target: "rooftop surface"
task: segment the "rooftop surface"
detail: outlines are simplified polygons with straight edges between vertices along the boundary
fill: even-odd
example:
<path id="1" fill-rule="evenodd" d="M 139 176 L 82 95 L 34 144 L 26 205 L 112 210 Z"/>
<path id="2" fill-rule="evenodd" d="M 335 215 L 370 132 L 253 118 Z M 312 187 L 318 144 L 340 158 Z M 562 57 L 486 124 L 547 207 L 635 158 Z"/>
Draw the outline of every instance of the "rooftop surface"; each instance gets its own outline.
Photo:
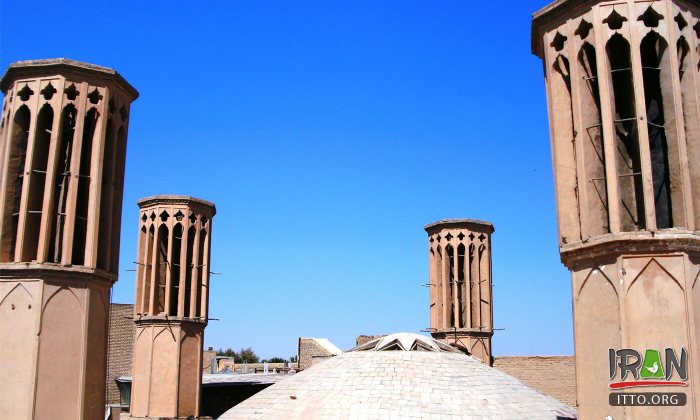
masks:
<path id="1" fill-rule="evenodd" d="M 326 338 L 310 338 L 313 339 L 319 345 L 331 354 L 336 355 L 341 354 L 343 350 L 341 350 Z"/>
<path id="2" fill-rule="evenodd" d="M 271 373 L 267 374 L 261 373 L 239 374 L 238 373 L 230 374 L 205 374 L 202 375 L 202 385 L 205 387 L 213 386 L 242 385 L 267 384 L 274 384 L 289 378 L 296 374 L 282 373 Z M 132 382 L 132 376 L 120 376 L 117 380 L 121 382 Z"/>
<path id="3" fill-rule="evenodd" d="M 550 397 L 541 393 L 499 370 L 491 368 L 464 354 L 444 351 L 419 349 L 411 351 L 351 351 L 329 359 L 267 388 L 223 414 L 219 419 L 277 419 L 283 412 L 285 418 L 299 419 L 314 418 L 445 418 L 534 419 L 576 419 L 576 410 Z"/>
<path id="4" fill-rule="evenodd" d="M 293 376 L 295 374 L 281 373 L 271 373 L 267 374 L 261 373 L 252 373 L 248 374 L 202 374 L 202 385 L 205 386 L 246 385 L 259 384 L 274 384 Z"/>

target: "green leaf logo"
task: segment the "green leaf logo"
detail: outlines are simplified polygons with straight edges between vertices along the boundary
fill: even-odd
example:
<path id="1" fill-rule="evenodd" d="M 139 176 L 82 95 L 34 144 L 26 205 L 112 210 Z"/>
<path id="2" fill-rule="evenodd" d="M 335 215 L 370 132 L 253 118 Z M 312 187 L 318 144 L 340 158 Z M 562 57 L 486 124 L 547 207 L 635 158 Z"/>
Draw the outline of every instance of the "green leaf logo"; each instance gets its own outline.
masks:
<path id="1" fill-rule="evenodd" d="M 664 378 L 664 371 L 660 359 L 660 353 L 656 350 L 651 350 L 647 349 L 645 353 L 644 359 L 644 363 L 640 372 L 642 378 Z"/>

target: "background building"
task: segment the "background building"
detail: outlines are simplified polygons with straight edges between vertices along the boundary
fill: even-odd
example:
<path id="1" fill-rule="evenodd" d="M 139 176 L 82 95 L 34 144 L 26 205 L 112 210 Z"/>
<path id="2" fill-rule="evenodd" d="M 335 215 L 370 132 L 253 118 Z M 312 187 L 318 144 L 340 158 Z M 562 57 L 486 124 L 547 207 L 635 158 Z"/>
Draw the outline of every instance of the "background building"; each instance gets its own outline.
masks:
<path id="1" fill-rule="evenodd" d="M 106 403 L 115 405 L 121 403 L 120 394 L 116 381 L 117 378 L 125 376 L 131 376 L 133 355 L 134 339 L 136 330 L 133 318 L 133 304 L 118 304 L 112 303 L 110 306 L 110 313 L 108 337 L 108 354 L 106 388 Z"/>
<path id="2" fill-rule="evenodd" d="M 310 367 L 324 360 L 338 355 L 343 352 L 326 338 L 306 338 L 300 337 L 298 342 L 297 367 L 302 370 Z"/>

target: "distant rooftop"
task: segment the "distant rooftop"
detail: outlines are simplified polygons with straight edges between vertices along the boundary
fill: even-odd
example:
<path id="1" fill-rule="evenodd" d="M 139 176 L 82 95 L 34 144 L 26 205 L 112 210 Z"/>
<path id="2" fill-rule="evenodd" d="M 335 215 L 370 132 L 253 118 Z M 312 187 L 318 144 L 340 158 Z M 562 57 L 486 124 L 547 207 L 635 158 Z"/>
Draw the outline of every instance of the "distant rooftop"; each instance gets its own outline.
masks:
<path id="1" fill-rule="evenodd" d="M 266 374 L 262 373 L 254 373 L 242 374 L 238 373 L 226 374 L 210 374 L 206 373 L 202 375 L 202 386 L 207 387 L 225 386 L 236 385 L 274 384 L 289 378 L 296 374 L 282 373 L 270 373 Z M 132 382 L 132 376 L 122 376 L 116 379 L 119 381 L 128 383 Z"/>
<path id="2" fill-rule="evenodd" d="M 342 353 L 342 350 L 341 350 L 326 338 L 309 338 L 313 340 L 320 346 L 328 352 L 333 355 L 338 355 Z"/>

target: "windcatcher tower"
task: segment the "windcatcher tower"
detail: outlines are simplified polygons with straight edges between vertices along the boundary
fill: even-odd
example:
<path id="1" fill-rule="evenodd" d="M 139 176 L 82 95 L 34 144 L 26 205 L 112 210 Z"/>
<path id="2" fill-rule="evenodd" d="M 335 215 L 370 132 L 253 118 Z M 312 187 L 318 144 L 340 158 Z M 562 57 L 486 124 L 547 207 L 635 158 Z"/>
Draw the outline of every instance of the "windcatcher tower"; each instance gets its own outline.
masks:
<path id="1" fill-rule="evenodd" d="M 574 1 L 560 0 L 533 15 L 532 51 L 543 60 L 546 81 L 559 222 L 559 244 L 562 262 L 572 271 L 577 390 L 580 418 L 677 419 L 700 418 L 698 324 L 700 320 L 700 285 L 697 280 L 700 267 L 700 169 L 699 66 L 700 4 L 696 1 L 667 0 L 647 1 Z M 688 399 L 685 407 L 613 407 L 609 405 L 610 383 L 622 380 L 619 369 L 610 365 L 609 349 L 634 349 L 644 357 L 647 348 L 661 351 L 663 369 L 671 369 L 663 355 L 666 348 L 672 348 L 681 359 L 681 348 L 688 351 L 689 373 L 687 379 L 675 372 L 672 380 L 685 380 L 687 387 L 651 387 L 625 389 L 629 392 L 684 392 Z"/>
<path id="2" fill-rule="evenodd" d="M 199 415 L 202 368 L 203 335 L 208 319 L 210 244 L 212 219 L 216 211 L 214 204 L 192 197 L 161 195 L 139 200 L 140 212 L 135 311 L 136 335 L 134 352 L 131 418 L 184 418 Z"/>
<path id="3" fill-rule="evenodd" d="M 64 59 L 19 62 L 12 64 L 0 81 L 4 98 L 0 128 L 0 335 L 0 413 L 6 418 L 29 420 L 35 418 L 95 419 L 104 416 L 107 332 L 111 285 L 117 280 L 124 169 L 130 103 L 139 95 L 115 70 Z"/>
<path id="4" fill-rule="evenodd" d="M 453 219 L 439 221 L 424 227 L 429 236 L 430 298 L 430 332 L 434 338 L 452 345 L 477 358 L 488 365 L 492 365 L 491 339 L 493 335 L 492 286 L 491 263 L 491 234 L 495 231 L 491 223 L 472 219 Z"/>

